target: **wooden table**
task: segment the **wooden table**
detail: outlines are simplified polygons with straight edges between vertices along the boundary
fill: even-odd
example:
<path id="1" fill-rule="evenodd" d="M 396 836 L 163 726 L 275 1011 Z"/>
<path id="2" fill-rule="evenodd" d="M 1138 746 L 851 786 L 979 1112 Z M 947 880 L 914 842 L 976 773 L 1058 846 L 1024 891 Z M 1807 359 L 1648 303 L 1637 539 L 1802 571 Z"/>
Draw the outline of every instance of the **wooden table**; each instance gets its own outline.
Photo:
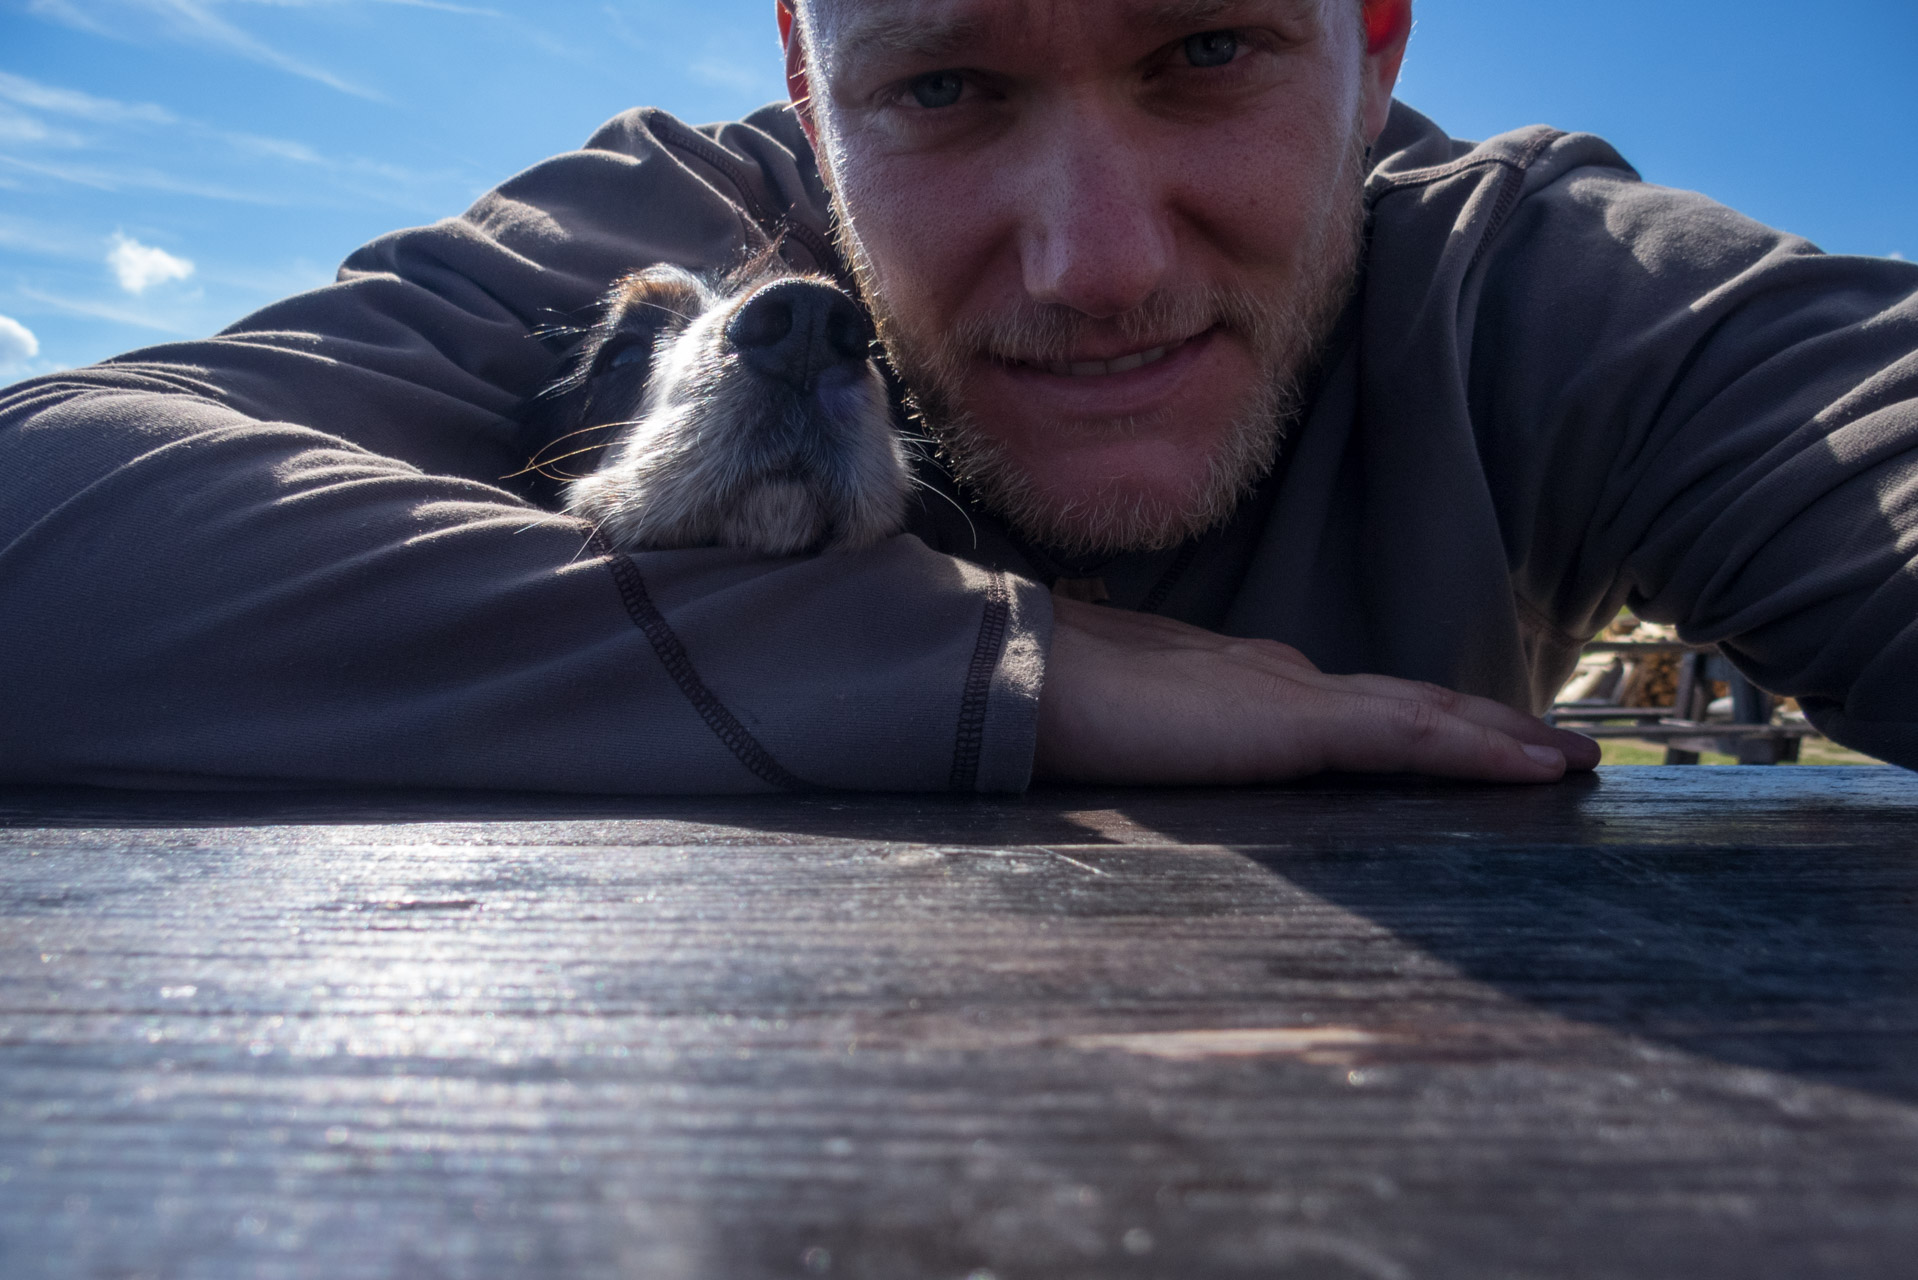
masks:
<path id="1" fill-rule="evenodd" d="M 1261 792 L 1049 792 L 1008 800 L 836 796 L 751 802 L 420 795 L 186 795 L 0 790 L 0 1276 L 68 1278 L 807 1277 L 1777 1277 L 1918 1275 L 1918 778 L 1894 769 L 1625 769 L 1543 790 L 1344 780 Z"/>

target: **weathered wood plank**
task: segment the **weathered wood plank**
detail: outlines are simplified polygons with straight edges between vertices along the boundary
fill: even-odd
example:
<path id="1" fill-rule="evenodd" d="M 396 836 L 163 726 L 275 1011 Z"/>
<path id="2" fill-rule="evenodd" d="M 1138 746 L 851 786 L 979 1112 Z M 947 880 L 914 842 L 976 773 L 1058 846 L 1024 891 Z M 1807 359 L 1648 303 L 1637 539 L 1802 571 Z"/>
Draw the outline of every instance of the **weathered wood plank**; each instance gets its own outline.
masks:
<path id="1" fill-rule="evenodd" d="M 831 797 L 752 802 L 547 797 L 0 792 L 0 1276 L 438 1276 L 1782 1276 L 1907 1274 L 1918 1236 L 1918 779 L 1898 770 L 1630 770 L 1547 791 L 1342 781 L 1257 792 L 1052 792 L 1007 801 Z"/>

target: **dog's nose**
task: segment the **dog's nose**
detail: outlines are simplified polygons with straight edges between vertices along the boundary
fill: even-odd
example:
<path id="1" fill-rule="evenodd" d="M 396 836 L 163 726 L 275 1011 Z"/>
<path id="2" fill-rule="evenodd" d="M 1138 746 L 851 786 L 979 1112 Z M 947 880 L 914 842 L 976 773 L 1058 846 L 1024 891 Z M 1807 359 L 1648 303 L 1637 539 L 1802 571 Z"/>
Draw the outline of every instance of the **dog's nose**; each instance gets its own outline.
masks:
<path id="1" fill-rule="evenodd" d="M 742 304 L 726 326 L 726 336 L 749 366 L 802 390 L 810 390 L 821 372 L 836 365 L 863 362 L 869 357 L 874 332 L 864 312 L 841 290 L 819 281 L 779 280 L 760 289 Z"/>

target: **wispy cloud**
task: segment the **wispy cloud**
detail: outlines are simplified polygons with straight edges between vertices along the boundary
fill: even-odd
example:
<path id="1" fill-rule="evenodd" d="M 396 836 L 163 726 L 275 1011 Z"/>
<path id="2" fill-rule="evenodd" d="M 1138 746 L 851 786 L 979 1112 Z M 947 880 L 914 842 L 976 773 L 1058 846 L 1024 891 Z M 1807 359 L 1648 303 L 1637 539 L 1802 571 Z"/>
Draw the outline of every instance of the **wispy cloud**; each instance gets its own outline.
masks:
<path id="1" fill-rule="evenodd" d="M 0 101 L 0 144 L 21 144 L 35 146 L 80 146 L 84 142 L 78 135 L 51 127 L 37 118 L 15 110 Z"/>
<path id="2" fill-rule="evenodd" d="M 767 56 L 774 46 L 765 28 L 740 26 L 736 15 L 713 14 L 698 6 L 664 5 L 600 4 L 594 20 L 612 41 L 622 44 L 648 58 L 656 57 L 662 48 L 684 49 L 686 74 L 694 81 L 762 102 L 785 96 L 785 84 L 776 58 Z"/>
<path id="3" fill-rule="evenodd" d="M 301 259 L 272 268 L 238 268 L 207 265 L 195 277 L 204 283 L 249 299 L 267 300 L 286 297 L 335 283 L 336 268 Z"/>
<path id="4" fill-rule="evenodd" d="M 173 113 L 158 105 L 126 103 L 36 81 L 0 70 L 0 98 L 28 108 L 100 123 L 140 123 L 163 126 L 177 121 Z"/>
<path id="5" fill-rule="evenodd" d="M 152 168 L 134 165 L 120 168 L 40 162 L 0 153 L 0 164 L 25 172 L 103 191 L 152 190 L 227 202 L 266 206 L 282 206 L 290 203 L 289 199 L 245 188 L 184 179 Z"/>
<path id="6" fill-rule="evenodd" d="M 213 134 L 229 146 L 243 153 L 276 159 L 290 164 L 323 169 L 343 177 L 359 176 L 384 185 L 384 190 L 361 193 L 401 206 L 413 207 L 415 203 L 401 194 L 423 181 L 452 180 L 450 175 L 428 173 L 415 169 L 354 157 L 335 158 L 299 141 L 221 130 L 211 130 Z"/>
<path id="7" fill-rule="evenodd" d="M 348 95 L 376 101 L 386 100 L 379 92 L 289 54 L 244 30 L 217 13 L 218 0 L 30 0 L 28 8 L 32 13 L 114 39 L 133 39 L 123 14 L 127 11 L 156 20 L 167 35 L 175 39 L 216 49 L 322 85 Z M 297 3 L 279 7 L 306 7 Z M 122 11 L 110 17 L 107 11 Z"/>
<path id="8" fill-rule="evenodd" d="M 302 165 L 326 166 L 329 162 L 316 149 L 302 142 L 239 132 L 219 131 L 219 136 L 235 149 L 249 154 L 268 157 Z"/>
<path id="9" fill-rule="evenodd" d="M 98 255 L 98 237 L 78 233 L 65 226 L 14 216 L 0 215 L 0 249 L 17 250 L 45 257 L 92 260 Z"/>
<path id="10" fill-rule="evenodd" d="M 118 37 L 122 34 L 70 0 L 29 0 L 26 8 L 29 13 L 98 35 L 109 37 Z"/>
<path id="11" fill-rule="evenodd" d="M 345 7 L 357 4 L 369 4 L 421 9 L 459 15 L 499 18 L 506 16 L 496 9 L 450 2 L 446 0 L 230 0 L 230 2 L 277 8 L 312 8 Z"/>
<path id="12" fill-rule="evenodd" d="M 40 351 L 40 344 L 36 335 L 24 325 L 8 316 L 0 315 L 0 369 L 11 369 L 23 366 L 37 357 Z"/>
<path id="13" fill-rule="evenodd" d="M 218 50 L 325 86 L 344 94 L 374 101 L 387 101 L 385 94 L 290 53 L 249 32 L 220 12 L 235 5 L 282 9 L 313 9 L 371 5 L 417 9 L 469 17 L 504 18 L 497 10 L 443 0 L 27 0 L 29 13 L 111 39 L 130 40 L 139 38 L 129 19 L 146 18 L 172 39 Z"/>
<path id="14" fill-rule="evenodd" d="M 192 277 L 196 268 L 193 262 L 156 247 L 146 245 L 121 233 L 115 233 L 105 262 L 113 271 L 122 289 L 131 294 L 140 295 L 155 286 L 175 281 L 183 281 Z"/>
<path id="15" fill-rule="evenodd" d="M 0 71 L 0 148 L 0 165 L 97 190 L 151 190 L 254 205 L 281 206 L 330 198 L 377 201 L 418 213 L 443 213 L 444 201 L 424 198 L 423 189 L 457 181 L 451 174 L 431 173 L 354 157 L 332 157 L 303 142 L 217 127 L 180 115 L 155 104 L 117 101 Z M 275 195 L 256 169 L 249 172 L 247 182 L 228 186 L 175 176 L 129 156 L 151 154 L 151 149 L 134 140 L 155 130 L 173 130 L 210 141 L 250 161 L 263 157 L 289 165 L 324 170 L 336 181 L 321 189 L 306 183 L 295 196 Z M 30 106 L 49 116 L 117 126 L 100 137 L 86 137 L 15 109 L 10 103 Z M 50 153 L 87 152 L 87 161 Z M 168 145 L 160 153 L 177 156 L 181 149 Z"/>
<path id="16" fill-rule="evenodd" d="M 179 318 L 87 299 L 72 298 L 29 287 L 21 287 L 16 290 L 18 296 L 62 311 L 120 324 L 174 335 L 193 334 L 202 331 L 203 327 L 189 323 Z"/>
<path id="17" fill-rule="evenodd" d="M 383 4 L 392 7 L 414 8 L 466 16 L 502 18 L 506 15 L 497 10 L 485 7 L 450 2 L 450 0 L 237 0 L 241 3 L 251 3 L 277 7 L 301 8 L 346 5 L 357 3 Z"/>
<path id="18" fill-rule="evenodd" d="M 760 68 L 715 57 L 706 57 L 692 63 L 687 70 L 697 79 L 724 88 L 747 92 L 772 93 Z"/>
<path id="19" fill-rule="evenodd" d="M 423 215 L 443 214 L 446 202 L 429 194 L 454 185 L 463 199 L 469 182 L 458 176 L 345 155 L 327 155 L 303 142 L 208 125 L 149 102 L 121 102 L 0 71 L 0 149 L 0 166 L 97 190 L 143 190 L 255 205 L 285 205 L 335 200 L 374 201 Z M 326 173 L 333 179 L 322 187 L 305 181 L 296 191 L 275 193 L 255 166 L 243 182 L 232 186 L 170 175 L 141 159 L 154 151 L 137 139 L 155 130 L 174 130 L 212 142 L 251 161 L 260 157 Z M 114 126 L 98 136 L 83 136 L 9 106 L 17 103 L 71 121 Z M 182 156 L 182 148 L 168 144 L 158 154 Z M 354 0 L 363 4 L 394 4 L 400 0 Z M 85 152 L 85 161 L 57 152 Z M 0 177 L 0 187 L 14 185 Z"/>
<path id="20" fill-rule="evenodd" d="M 384 100 L 384 95 L 316 66 L 311 65 L 264 42 L 215 14 L 213 5 L 196 0 L 134 0 L 174 25 L 185 38 L 220 48 L 241 57 L 326 86 L 342 93 L 371 100 Z"/>

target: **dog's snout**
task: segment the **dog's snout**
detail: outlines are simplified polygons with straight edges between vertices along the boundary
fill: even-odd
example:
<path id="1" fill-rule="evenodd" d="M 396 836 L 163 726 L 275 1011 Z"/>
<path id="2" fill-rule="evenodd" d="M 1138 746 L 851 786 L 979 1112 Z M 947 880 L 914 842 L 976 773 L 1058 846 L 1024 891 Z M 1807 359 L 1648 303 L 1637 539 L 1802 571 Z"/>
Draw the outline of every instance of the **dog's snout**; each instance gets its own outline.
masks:
<path id="1" fill-rule="evenodd" d="M 749 365 L 798 389 L 810 390 L 821 372 L 836 365 L 866 361 L 874 335 L 869 319 L 848 296 L 831 285 L 809 280 L 781 280 L 760 289 L 741 305 L 726 327 L 726 337 Z"/>

